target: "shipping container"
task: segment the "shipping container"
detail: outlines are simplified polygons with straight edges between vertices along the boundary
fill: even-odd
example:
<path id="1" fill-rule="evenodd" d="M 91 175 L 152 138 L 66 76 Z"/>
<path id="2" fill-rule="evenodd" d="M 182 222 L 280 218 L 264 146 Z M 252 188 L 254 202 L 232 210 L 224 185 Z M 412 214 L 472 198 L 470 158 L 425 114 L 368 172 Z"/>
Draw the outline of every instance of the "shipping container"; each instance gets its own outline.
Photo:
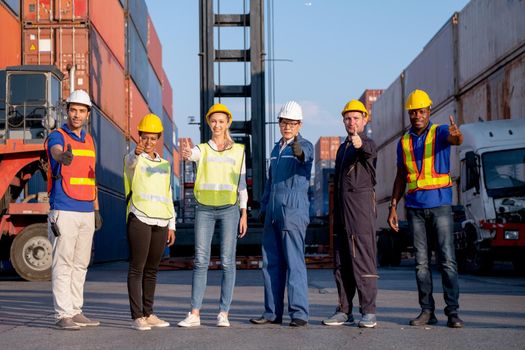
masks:
<path id="1" fill-rule="evenodd" d="M 3 3 L 0 3 L 0 41 L 1 45 L 0 54 L 0 69 L 3 69 L 8 66 L 21 65 L 21 29 L 19 20 L 5 7 Z"/>
<path id="2" fill-rule="evenodd" d="M 168 149 L 172 149 L 174 146 L 173 133 L 174 135 L 173 128 L 173 121 L 168 117 L 167 113 L 163 110 L 163 112 L 161 116 L 162 117 L 162 121 L 164 128 L 163 137 L 164 135 L 164 144 Z"/>
<path id="3" fill-rule="evenodd" d="M 464 88 L 468 85 L 475 82 L 484 72 L 500 63 L 503 58 L 524 45 L 525 31 L 525 1 L 483 1 L 470 1 L 460 13 L 458 37 L 459 50 L 458 54 L 459 64 L 459 88 Z"/>
<path id="4" fill-rule="evenodd" d="M 403 87 L 402 78 L 399 77 L 383 92 L 374 105 L 374 118 L 372 121 L 371 127 L 373 131 L 373 138 L 378 148 L 381 148 L 383 144 L 390 142 L 394 138 L 400 136 L 402 131 L 409 122 L 408 117 L 405 112 L 403 104 Z"/>
<path id="5" fill-rule="evenodd" d="M 84 23 L 88 21 L 88 0 L 23 0 L 23 19 L 24 23 L 37 24 L 62 23 L 71 23 L 75 22 L 80 23 Z"/>
<path id="6" fill-rule="evenodd" d="M 373 117 L 373 106 L 374 104 L 377 100 L 384 90 L 380 89 L 366 89 L 363 93 L 359 99 L 365 106 L 368 112 L 368 119 L 367 123 L 370 123 Z"/>
<path id="7" fill-rule="evenodd" d="M 314 192 L 315 210 L 316 216 L 325 216 L 329 214 L 329 183 L 330 177 L 335 174 L 335 168 L 324 168 L 318 173 L 316 173 L 315 180 Z"/>
<path id="8" fill-rule="evenodd" d="M 136 85 L 131 79 L 127 79 L 128 87 L 128 106 L 129 134 L 132 139 L 136 142 L 138 142 L 138 125 L 143 116 L 150 113 L 148 106 L 146 102 L 140 93 Z"/>
<path id="9" fill-rule="evenodd" d="M 127 259 L 129 254 L 126 227 L 126 202 L 123 194 L 117 194 L 99 185 L 98 198 L 100 208 L 100 212 L 103 219 L 103 225 L 100 231 L 95 232 L 93 245 L 94 255 L 93 262 L 103 262 L 121 260 Z"/>
<path id="10" fill-rule="evenodd" d="M 160 80 L 158 79 L 152 66 L 148 62 L 147 66 L 148 74 L 148 84 L 147 97 L 146 99 L 150 108 L 152 112 L 162 118 L 163 105 L 162 100 L 162 88 Z"/>
<path id="11" fill-rule="evenodd" d="M 124 11 L 118 0 L 89 0 L 89 19 L 96 29 L 110 50 L 117 59 L 122 67 L 125 67 L 125 20 Z"/>
<path id="12" fill-rule="evenodd" d="M 156 74 L 158 79 L 162 81 L 163 76 L 162 53 L 162 46 L 154 25 L 152 20 L 148 14 L 147 18 L 148 28 L 147 51 L 149 60 Z"/>
<path id="13" fill-rule="evenodd" d="M 0 0 L 0 7 L 2 4 L 8 6 L 6 7 L 14 13 L 16 15 L 17 19 L 20 18 L 20 0 Z M 0 20 L 0 26 L 2 22 Z"/>
<path id="14" fill-rule="evenodd" d="M 167 76 L 165 71 L 163 69 L 162 74 L 161 82 L 162 84 L 162 101 L 163 107 L 166 111 L 169 117 L 173 120 L 173 92 L 171 84 Z"/>
<path id="15" fill-rule="evenodd" d="M 146 101 L 148 97 L 149 80 L 148 82 L 149 72 L 149 63 L 146 49 L 140 38 L 136 28 L 132 21 L 128 20 L 128 24 L 127 28 L 128 34 L 128 48 L 127 67 L 127 71 L 131 76 L 136 85 Z"/>
<path id="16" fill-rule="evenodd" d="M 124 133 L 117 127 L 97 108 L 93 108 L 91 112 L 91 134 L 95 141 L 97 157 L 96 176 L 97 184 L 111 190 L 112 192 L 124 194 L 123 170 L 123 158 L 128 151 L 126 138 Z"/>
<path id="17" fill-rule="evenodd" d="M 179 152 L 175 149 L 173 149 L 173 158 L 174 162 L 173 167 L 173 172 L 176 178 L 180 178 L 181 168 L 181 156 Z"/>
<path id="18" fill-rule="evenodd" d="M 337 152 L 337 150 L 341 144 L 339 136 L 331 137 L 324 136 L 319 138 L 315 145 L 315 162 L 326 160 L 335 160 Z"/>
<path id="19" fill-rule="evenodd" d="M 404 95 L 406 100 L 408 96 L 413 90 L 418 89 L 426 91 L 431 96 L 433 110 L 438 109 L 442 103 L 448 102 L 447 100 L 453 98 L 455 89 L 454 68 L 455 55 L 454 54 L 454 32 L 456 29 L 456 17 L 453 15 L 425 47 L 423 51 L 415 58 L 405 70 L 404 79 Z"/>
<path id="20" fill-rule="evenodd" d="M 127 4 L 128 10 L 128 14 L 131 19 L 143 46 L 146 47 L 147 43 L 148 35 L 148 20 L 147 20 L 149 16 L 147 6 L 145 0 L 128 0 Z M 128 24 L 129 27 L 129 21 Z"/>

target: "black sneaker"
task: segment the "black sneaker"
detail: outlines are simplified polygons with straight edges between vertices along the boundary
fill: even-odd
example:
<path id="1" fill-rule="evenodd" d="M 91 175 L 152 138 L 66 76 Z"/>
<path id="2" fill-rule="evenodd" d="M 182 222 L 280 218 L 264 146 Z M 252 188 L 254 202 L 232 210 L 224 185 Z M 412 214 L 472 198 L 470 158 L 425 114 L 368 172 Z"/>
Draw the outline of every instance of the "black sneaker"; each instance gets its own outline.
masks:
<path id="1" fill-rule="evenodd" d="M 464 321 L 459 318 L 458 314 L 450 314 L 448 317 L 447 326 L 451 328 L 463 328 L 464 326 Z"/>
<path id="2" fill-rule="evenodd" d="M 249 321 L 253 324 L 259 325 L 270 324 L 281 324 L 282 322 L 282 320 L 278 319 L 272 321 L 267 319 L 262 316 L 259 318 L 251 318 Z"/>
<path id="3" fill-rule="evenodd" d="M 408 323 L 412 326 L 419 326 L 436 324 L 438 322 L 436 317 L 433 311 L 427 310 L 423 310 L 417 317 Z"/>
<path id="4" fill-rule="evenodd" d="M 289 325 L 291 327 L 303 327 L 307 326 L 308 322 L 306 320 L 300 319 L 292 319 L 292 320 Z"/>

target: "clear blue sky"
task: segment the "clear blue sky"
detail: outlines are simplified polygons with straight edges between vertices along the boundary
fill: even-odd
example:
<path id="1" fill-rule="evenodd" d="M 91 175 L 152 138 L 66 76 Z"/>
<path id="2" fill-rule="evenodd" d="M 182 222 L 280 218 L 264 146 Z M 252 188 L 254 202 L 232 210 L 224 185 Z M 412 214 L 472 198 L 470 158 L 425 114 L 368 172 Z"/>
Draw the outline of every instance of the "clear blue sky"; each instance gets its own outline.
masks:
<path id="1" fill-rule="evenodd" d="M 302 105 L 305 117 L 302 134 L 314 144 L 320 136 L 344 136 L 345 132 L 339 113 L 347 101 L 359 97 L 365 89 L 387 88 L 423 48 L 452 15 L 456 11 L 460 11 L 469 1 L 462 0 L 274 0 L 274 57 L 289 59 L 294 62 L 275 62 L 275 94 L 276 111 L 286 100 L 295 99 Z M 174 90 L 174 114 L 180 137 L 192 137 L 194 141 L 199 141 L 198 125 L 187 125 L 187 116 L 199 116 L 199 37 L 198 0 L 146 0 L 149 11 L 161 40 L 163 49 L 163 64 Z M 222 48 L 242 49 L 242 33 L 225 30 L 222 35 Z M 242 13 L 243 0 L 220 0 L 221 13 Z M 242 66 L 239 73 L 223 77 L 225 83 L 243 83 Z M 242 106 L 232 105 L 232 110 L 237 119 L 245 118 Z M 266 116 L 273 120 L 277 116 Z"/>

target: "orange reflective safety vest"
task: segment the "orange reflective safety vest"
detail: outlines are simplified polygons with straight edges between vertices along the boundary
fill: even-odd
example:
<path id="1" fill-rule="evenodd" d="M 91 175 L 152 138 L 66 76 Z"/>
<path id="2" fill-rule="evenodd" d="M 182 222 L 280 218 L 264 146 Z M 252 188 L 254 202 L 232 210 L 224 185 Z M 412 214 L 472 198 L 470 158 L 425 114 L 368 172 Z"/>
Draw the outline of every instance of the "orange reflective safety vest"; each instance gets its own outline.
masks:
<path id="1" fill-rule="evenodd" d="M 85 201 L 93 201 L 96 197 L 95 166 L 96 160 L 94 143 L 91 135 L 86 133 L 84 142 L 78 141 L 74 139 L 65 131 L 60 128 L 56 130 L 64 136 L 64 150 L 69 143 L 72 148 L 73 158 L 72 163 L 68 166 L 60 165 L 60 175 L 53 177 L 52 172 L 51 163 L 48 159 L 48 184 L 47 188 L 49 193 L 51 192 L 53 179 L 62 179 L 62 187 L 66 195 L 76 200 Z"/>
<path id="2" fill-rule="evenodd" d="M 425 138 L 424 145 L 423 158 L 421 162 L 421 171 L 418 170 L 416 159 L 414 154 L 412 138 L 409 132 L 405 133 L 401 140 L 401 144 L 403 152 L 403 158 L 407 173 L 408 193 L 420 190 L 426 190 L 443 188 L 452 186 L 450 175 L 437 173 L 435 169 L 435 151 L 436 133 L 438 125 L 432 123 Z"/>

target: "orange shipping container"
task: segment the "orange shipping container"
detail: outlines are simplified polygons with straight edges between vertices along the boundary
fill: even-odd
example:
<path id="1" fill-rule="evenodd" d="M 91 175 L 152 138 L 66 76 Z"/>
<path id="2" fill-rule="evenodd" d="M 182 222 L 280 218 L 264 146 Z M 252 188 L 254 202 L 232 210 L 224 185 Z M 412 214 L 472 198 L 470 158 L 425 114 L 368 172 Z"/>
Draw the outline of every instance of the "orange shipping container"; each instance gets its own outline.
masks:
<path id="1" fill-rule="evenodd" d="M 315 162 L 323 160 L 335 160 L 338 148 L 340 144 L 340 137 L 320 137 L 315 146 Z"/>
<path id="2" fill-rule="evenodd" d="M 129 129 L 129 133 L 131 138 L 136 142 L 138 142 L 138 132 L 137 128 L 140 121 L 142 117 L 150 112 L 147 104 L 132 79 L 128 78 L 126 80 L 129 85 L 128 92 L 128 101 Z M 162 148 L 162 143 L 158 142 L 156 143 L 160 144 Z"/>
<path id="3" fill-rule="evenodd" d="M 149 15 L 148 16 L 147 20 L 148 26 L 147 51 L 148 57 L 157 76 L 161 81 L 163 76 L 162 59 L 162 46 L 160 40 L 156 31 L 153 23 Z"/>
<path id="4" fill-rule="evenodd" d="M 8 66 L 21 65 L 21 28 L 18 19 L 14 16 L 11 13 L 4 5 L 0 3 L 0 41 L 1 45 L 0 52 L 0 69 L 3 69 Z"/>
<path id="5" fill-rule="evenodd" d="M 88 14 L 88 0 L 23 0 L 23 11 L 22 15 L 24 23 L 31 23 L 35 24 L 39 23 L 68 22 L 87 22 Z"/>
<path id="6" fill-rule="evenodd" d="M 169 117 L 173 120 L 173 91 L 170 83 L 165 71 L 163 69 L 162 72 L 162 78 L 161 82 L 162 86 L 162 102 L 164 110 L 166 111 Z"/>
<path id="7" fill-rule="evenodd" d="M 173 153 L 173 171 L 174 175 L 178 178 L 180 178 L 180 162 L 181 160 L 180 153 L 176 150 L 174 148 Z"/>
<path id="8" fill-rule="evenodd" d="M 24 29 L 23 42 L 23 64 L 30 64 L 43 65 L 47 64 L 56 65 L 65 75 L 63 86 L 63 96 L 67 97 L 70 92 L 70 68 L 75 66 L 74 88 L 88 91 L 96 105 L 123 130 L 127 130 L 127 120 L 125 110 L 125 75 L 122 67 L 95 30 L 84 27 L 79 27 L 62 25 L 58 27 L 28 27 Z"/>
<path id="9" fill-rule="evenodd" d="M 121 66 L 125 67 L 125 24 L 124 11 L 119 1 L 120 0 L 90 0 L 89 7 L 89 17 L 92 23 L 100 35 L 111 51 L 118 60 Z"/>

